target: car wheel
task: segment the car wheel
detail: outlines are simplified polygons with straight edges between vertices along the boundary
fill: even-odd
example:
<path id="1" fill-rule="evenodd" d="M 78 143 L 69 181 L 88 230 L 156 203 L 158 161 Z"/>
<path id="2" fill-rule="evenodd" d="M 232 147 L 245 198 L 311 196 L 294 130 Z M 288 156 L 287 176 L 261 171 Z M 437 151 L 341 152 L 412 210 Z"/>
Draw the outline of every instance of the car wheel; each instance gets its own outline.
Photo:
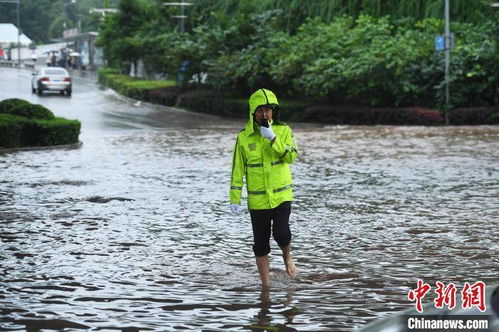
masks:
<path id="1" fill-rule="evenodd" d="M 66 90 L 66 94 L 69 96 L 71 96 L 72 92 L 72 90 L 70 89 L 68 90 Z"/>
<path id="2" fill-rule="evenodd" d="M 43 94 L 43 90 L 39 89 L 37 89 L 37 93 L 38 95 L 42 95 Z"/>

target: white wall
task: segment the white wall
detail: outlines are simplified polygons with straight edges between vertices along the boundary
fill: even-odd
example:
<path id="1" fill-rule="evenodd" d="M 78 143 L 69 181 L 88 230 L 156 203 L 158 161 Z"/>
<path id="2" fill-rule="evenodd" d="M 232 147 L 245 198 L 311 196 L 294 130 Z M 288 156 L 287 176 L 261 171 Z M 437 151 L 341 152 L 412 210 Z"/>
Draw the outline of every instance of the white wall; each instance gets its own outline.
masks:
<path id="1" fill-rule="evenodd" d="M 56 43 L 41 45 L 36 46 L 36 51 L 38 58 L 48 57 L 46 56 L 48 55 L 43 53 L 45 52 L 55 50 L 59 51 L 60 49 L 65 48 L 67 43 L 63 42 L 64 43 Z M 27 59 L 31 59 L 32 50 L 27 47 L 24 47 L 20 48 L 20 56 L 22 60 Z M 11 53 L 12 60 L 17 60 L 18 58 L 18 52 L 17 48 L 12 48 Z"/>

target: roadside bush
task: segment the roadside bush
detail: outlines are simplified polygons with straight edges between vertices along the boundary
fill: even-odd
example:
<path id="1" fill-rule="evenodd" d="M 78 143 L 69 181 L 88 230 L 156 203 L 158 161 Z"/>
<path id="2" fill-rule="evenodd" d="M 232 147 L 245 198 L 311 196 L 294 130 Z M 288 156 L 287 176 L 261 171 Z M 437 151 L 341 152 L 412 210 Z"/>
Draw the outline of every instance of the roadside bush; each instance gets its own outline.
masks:
<path id="1" fill-rule="evenodd" d="M 194 90 L 181 94 L 179 99 L 178 106 L 195 112 L 243 118 L 248 118 L 248 103 L 246 99 L 227 98 L 215 90 L 200 89 L 198 90 Z"/>
<path id="2" fill-rule="evenodd" d="M 160 88 L 152 90 L 147 91 L 147 99 L 151 102 L 157 104 L 159 104 L 169 106 L 173 106 L 176 104 L 177 96 L 177 88 L 175 87 L 163 87 L 165 88 Z"/>
<path id="3" fill-rule="evenodd" d="M 26 100 L 18 99 L 13 99 L 7 99 L 0 102 L 0 113 L 7 114 L 15 115 L 23 117 L 30 119 L 41 119 L 50 120 L 55 118 L 54 114 L 50 110 L 45 107 L 41 105 L 28 103 Z"/>
<path id="4" fill-rule="evenodd" d="M 209 114 L 229 116 L 239 118 L 248 119 L 249 113 L 249 106 L 247 98 L 227 98 L 214 90 L 201 89 L 187 92 L 182 94 L 179 99 L 179 107 L 184 107 L 192 111 Z M 302 121 L 304 110 L 311 103 L 304 101 L 292 101 L 280 99 L 280 120 L 285 121 Z"/>
<path id="5" fill-rule="evenodd" d="M 442 115 L 439 111 L 412 107 L 404 108 L 369 108 L 362 106 L 358 106 L 342 105 L 338 106 L 328 105 L 322 105 L 320 106 L 314 106 L 306 108 L 303 119 L 305 121 L 312 121 L 333 124 L 358 125 L 440 125 L 444 123 L 444 119 Z"/>
<path id="6" fill-rule="evenodd" d="M 280 106 L 280 121 L 303 121 L 305 116 L 305 110 L 314 103 L 307 101 L 286 100 L 286 99 L 279 98 Z M 313 121 L 320 121 L 317 119 Z"/>
<path id="7" fill-rule="evenodd" d="M 0 148 L 13 148 L 22 146 L 22 136 L 24 125 L 27 120 L 24 118 L 19 117 L 8 114 L 0 114 Z"/>
<path id="8" fill-rule="evenodd" d="M 24 105 L 28 105 L 32 104 L 25 100 L 16 98 L 9 98 L 11 99 L 7 99 L 0 101 L 0 113 L 10 113 L 12 109 L 16 108 L 17 106 Z"/>
<path id="9" fill-rule="evenodd" d="M 53 120 L 35 120 L 26 124 L 24 127 L 23 138 L 27 145 L 32 146 L 38 146 L 59 145 L 70 144 L 78 142 L 78 139 L 81 127 L 81 123 L 77 120 L 70 120 L 58 117 Z"/>
<path id="10" fill-rule="evenodd" d="M 149 92 L 156 89 L 172 87 L 175 86 L 175 81 L 169 81 L 147 80 L 132 77 L 116 73 L 116 70 L 111 69 L 99 70 L 99 83 L 112 89 L 121 94 L 134 99 L 145 101 L 151 101 L 149 98 Z"/>
<path id="11" fill-rule="evenodd" d="M 78 120 L 70 120 L 55 117 L 51 111 L 40 105 L 35 105 L 23 100 L 5 100 L 0 103 L 0 148 L 15 148 L 29 146 L 41 146 L 71 144 L 78 142 L 81 124 Z"/>
<path id="12" fill-rule="evenodd" d="M 495 125 L 499 124 L 499 109 L 489 108 L 484 107 L 478 108 L 460 108 L 450 111 L 449 116 L 449 120 L 452 125 Z"/>
<path id="13" fill-rule="evenodd" d="M 98 71 L 98 82 L 101 84 L 105 86 L 109 86 L 109 79 L 110 81 L 109 75 L 118 74 L 120 74 L 119 70 L 114 68 L 103 68 Z"/>
<path id="14" fill-rule="evenodd" d="M 226 111 L 226 115 L 231 116 L 237 118 L 241 118 L 248 119 L 248 107 L 249 109 L 248 100 L 246 99 L 237 99 L 233 98 L 235 99 L 224 99 L 224 107 Z"/>
<path id="15" fill-rule="evenodd" d="M 183 107 L 189 110 L 201 113 L 221 115 L 228 115 L 227 111 L 223 105 L 223 99 L 220 94 L 213 90 L 209 90 L 199 89 L 200 90 L 195 90 L 184 93 L 179 96 L 178 106 Z"/>

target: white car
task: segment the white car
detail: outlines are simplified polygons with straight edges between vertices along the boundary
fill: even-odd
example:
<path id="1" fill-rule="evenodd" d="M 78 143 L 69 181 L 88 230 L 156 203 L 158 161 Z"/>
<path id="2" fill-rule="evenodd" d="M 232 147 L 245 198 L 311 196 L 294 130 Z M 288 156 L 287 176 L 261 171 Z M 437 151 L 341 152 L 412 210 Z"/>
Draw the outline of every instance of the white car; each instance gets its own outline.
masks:
<path id="1" fill-rule="evenodd" d="M 32 74 L 33 76 L 31 84 L 32 92 L 34 93 L 38 93 L 38 95 L 42 95 L 43 91 L 59 91 L 63 95 L 65 91 L 68 96 L 71 96 L 72 90 L 72 82 L 71 78 L 68 73 L 64 68 L 54 67 L 43 67 L 38 70 Z"/>

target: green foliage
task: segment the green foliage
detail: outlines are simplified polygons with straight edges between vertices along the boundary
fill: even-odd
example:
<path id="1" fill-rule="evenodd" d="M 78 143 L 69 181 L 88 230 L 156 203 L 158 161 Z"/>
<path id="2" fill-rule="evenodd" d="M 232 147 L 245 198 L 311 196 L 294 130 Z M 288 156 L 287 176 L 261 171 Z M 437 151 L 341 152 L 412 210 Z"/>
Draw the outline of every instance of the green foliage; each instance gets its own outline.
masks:
<path id="1" fill-rule="evenodd" d="M 121 0 L 119 4 L 119 10 L 117 14 L 107 16 L 101 27 L 100 35 L 97 41 L 97 45 L 103 48 L 105 58 L 109 60 L 111 66 L 124 70 L 133 63 L 136 64 L 142 53 L 143 47 L 142 40 L 137 33 L 148 19 L 147 12 L 147 4 L 141 0 Z"/>
<path id="2" fill-rule="evenodd" d="M 53 113 L 42 105 L 35 105 L 28 102 L 24 100 L 20 99 L 12 98 L 14 99 L 6 99 L 0 102 L 0 113 L 15 115 L 24 117 L 30 119 L 39 119 L 50 120 L 55 118 Z"/>
<path id="3" fill-rule="evenodd" d="M 195 112 L 229 116 L 239 118 L 248 119 L 248 98 L 237 98 L 225 95 L 215 90 L 199 89 L 183 93 L 179 99 L 179 106 Z M 280 121 L 287 121 L 291 120 L 298 121 L 303 120 L 303 114 L 305 110 L 312 103 L 305 101 L 298 101 L 288 100 L 280 98 Z"/>
<path id="4" fill-rule="evenodd" d="M 149 101 L 149 91 L 161 88 L 171 87 L 175 86 L 175 81 L 169 81 L 147 80 L 135 78 L 120 74 L 116 74 L 116 70 L 110 69 L 105 69 L 100 71 L 99 72 L 99 83 L 109 87 L 122 94 L 131 98 L 145 101 Z"/>
<path id="5" fill-rule="evenodd" d="M 195 112 L 219 115 L 223 115 L 246 119 L 248 118 L 248 102 L 247 98 L 228 98 L 225 96 L 214 90 L 202 89 L 195 90 L 184 93 L 180 95 L 178 106 Z"/>
<path id="6" fill-rule="evenodd" d="M 0 101 L 0 113 L 9 113 L 13 111 L 13 109 L 19 106 L 29 105 L 32 104 L 23 99 L 15 98 L 9 98 L 11 99 L 7 99 Z"/>
<path id="7" fill-rule="evenodd" d="M 34 105 L 24 100 L 18 99 L 8 99 L 0 102 L 0 148 L 12 148 L 28 146 L 40 146 L 70 144 L 77 143 L 81 127 L 80 121 L 75 120 L 71 120 L 55 117 L 51 111 L 40 105 Z"/>
<path id="8" fill-rule="evenodd" d="M 360 107 L 340 105 L 325 105 L 323 106 L 314 106 L 308 107 L 303 111 L 302 121 L 317 121 L 317 118 L 326 123 L 356 125 L 441 125 L 445 122 L 442 113 L 438 111 L 411 107 L 402 108 L 376 107 Z"/>
<path id="9" fill-rule="evenodd" d="M 248 12 L 250 8 L 254 14 L 276 9 L 282 10 L 282 27 L 289 32 L 294 32 L 308 18 L 319 18 L 324 22 L 329 23 L 339 16 L 347 15 L 355 18 L 361 15 L 367 15 L 377 17 L 389 16 L 395 19 L 412 18 L 419 20 L 427 18 L 442 18 L 444 1 L 440 0 L 318 0 L 311 1 L 295 0 L 248 0 L 244 1 L 230 0 L 197 0 L 190 13 L 194 24 L 201 22 L 207 22 L 212 23 L 209 13 L 214 12 L 220 13 L 227 17 L 234 16 L 242 12 Z M 451 5 L 451 16 L 453 20 L 465 22 L 479 23 L 490 19 L 493 14 L 489 5 L 497 0 L 482 0 L 478 1 L 464 0 L 452 0 Z"/>
<path id="10" fill-rule="evenodd" d="M 294 0 L 196 0 L 193 7 L 188 9 L 188 18 L 185 23 L 188 30 L 201 24 L 213 25 L 220 18 L 224 19 L 244 15 L 251 13 L 257 14 L 270 10 L 280 10 L 281 27 L 288 32 L 295 32 L 305 19 L 319 17 L 324 22 L 329 23 L 339 16 L 346 15 L 357 17 L 362 14 L 378 17 L 387 16 L 397 19 L 411 17 L 419 20 L 426 18 L 441 18 L 443 11 L 443 0 L 316 0 L 312 1 Z M 117 7 L 119 0 L 79 0 L 74 3 L 67 0 L 21 0 L 21 26 L 24 32 L 37 43 L 47 43 L 52 38 L 60 38 L 62 33 L 63 9 L 65 3 L 67 27 L 76 27 L 80 19 L 83 32 L 97 30 L 100 18 L 99 14 L 90 14 L 89 10 L 96 7 L 100 8 Z M 478 23 L 493 19 L 494 11 L 488 6 L 497 0 L 452 0 L 451 5 L 451 19 L 462 22 Z M 142 24 L 154 27 L 153 31 L 157 34 L 174 30 L 179 22 L 171 16 L 180 14 L 180 8 L 173 6 L 169 7 L 161 6 L 162 1 L 144 1 L 139 3 L 147 11 L 147 17 L 141 17 Z M 0 22 L 7 22 L 16 23 L 16 3 L 0 3 Z M 218 13 L 214 17 L 211 13 Z"/>
<path id="11" fill-rule="evenodd" d="M 434 51 L 434 38 L 443 32 L 442 12 L 442 1 L 390 0 L 319 0 L 315 1 L 283 0 L 198 0 L 191 9 L 186 23 L 187 33 L 177 33 L 176 21 L 164 18 L 178 13 L 178 8 L 161 6 L 161 1 L 120 0 L 120 13 L 108 17 L 102 26 L 100 43 L 111 66 L 125 73 L 130 64 L 142 59 L 149 74 L 160 73 L 171 79 L 176 78 L 179 67 L 186 59 L 190 64 L 186 78 L 208 73 L 208 88 L 218 91 L 236 91 L 241 95 L 246 95 L 263 86 L 274 90 L 287 99 L 309 99 L 326 102 L 375 106 L 406 106 L 415 105 L 444 108 L 444 54 Z M 498 55 L 494 34 L 499 28 L 487 0 L 474 3 L 463 0 L 454 0 L 451 6 L 453 22 L 450 29 L 456 34 L 456 46 L 451 53 L 451 107 L 468 106 L 489 106 L 498 101 L 497 84 L 499 80 Z M 117 91 L 146 101 L 152 95 L 121 81 Z M 171 100 L 170 92 L 157 92 L 158 98 Z M 120 81 L 120 77 L 114 77 L 112 81 Z M 460 19 L 469 23 L 454 21 Z"/>
<path id="12" fill-rule="evenodd" d="M 70 120 L 58 117 L 53 120 L 35 120 L 25 125 L 23 135 L 24 135 L 24 139 L 28 146 L 39 146 L 60 145 L 77 143 L 81 127 L 81 123 L 76 120 Z"/>
<path id="13" fill-rule="evenodd" d="M 494 104 L 494 97 L 497 92 L 496 88 L 499 81 L 499 64 L 495 55 L 496 49 L 495 41 L 488 34 L 494 31 L 493 26 L 489 24 L 477 26 L 470 24 L 455 24 L 451 27 L 456 36 L 456 46 L 451 53 L 450 84 L 450 108 L 462 106 L 485 106 Z M 437 99 L 441 108 L 443 108 L 444 93 L 444 86 L 442 82 L 438 87 Z"/>
<path id="14" fill-rule="evenodd" d="M 499 125 L 499 116 L 498 109 L 481 107 L 475 108 L 460 108 L 451 110 L 449 114 L 450 123 L 454 125 L 493 125 L 491 124 Z"/>
<path id="15" fill-rule="evenodd" d="M 24 118 L 7 114 L 0 114 L 0 148 L 13 148 L 22 146 L 22 140 L 21 140 L 24 124 L 24 123 L 28 121 Z"/>
<path id="16" fill-rule="evenodd" d="M 275 46 L 272 42 L 271 37 L 278 33 L 278 27 L 280 22 L 278 17 L 281 13 L 277 11 L 268 11 L 260 14 L 253 14 L 243 18 L 236 18 L 231 22 L 232 28 L 226 31 L 225 35 L 227 39 L 223 49 L 219 51 L 217 57 L 206 60 L 210 83 L 218 89 L 224 89 L 228 87 L 241 91 L 246 95 L 257 87 L 265 86 L 274 90 L 278 88 L 275 84 L 269 73 L 269 69 L 278 55 L 275 50 Z"/>

